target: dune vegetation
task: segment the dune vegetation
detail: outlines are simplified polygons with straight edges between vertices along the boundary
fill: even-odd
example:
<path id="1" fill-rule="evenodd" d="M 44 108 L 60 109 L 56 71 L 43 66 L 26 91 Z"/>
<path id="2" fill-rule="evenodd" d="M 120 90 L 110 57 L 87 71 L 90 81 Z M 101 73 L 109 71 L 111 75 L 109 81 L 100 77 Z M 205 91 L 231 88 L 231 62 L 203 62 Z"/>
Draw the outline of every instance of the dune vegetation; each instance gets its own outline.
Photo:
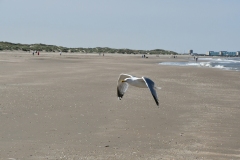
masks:
<path id="1" fill-rule="evenodd" d="M 43 44 L 39 43 L 40 44 L 24 44 L 16 43 L 4 42 L 0 42 L 0 51 L 8 50 L 11 51 L 17 50 L 29 52 L 30 51 L 36 51 L 55 52 L 70 52 L 93 53 L 111 53 L 130 54 L 155 54 L 170 55 L 168 54 L 176 55 L 177 53 L 172 51 L 160 49 L 148 50 L 143 50 L 123 49 L 117 49 L 106 47 L 85 48 L 80 48 L 82 47 L 76 48 L 69 48 L 60 46 Z"/>

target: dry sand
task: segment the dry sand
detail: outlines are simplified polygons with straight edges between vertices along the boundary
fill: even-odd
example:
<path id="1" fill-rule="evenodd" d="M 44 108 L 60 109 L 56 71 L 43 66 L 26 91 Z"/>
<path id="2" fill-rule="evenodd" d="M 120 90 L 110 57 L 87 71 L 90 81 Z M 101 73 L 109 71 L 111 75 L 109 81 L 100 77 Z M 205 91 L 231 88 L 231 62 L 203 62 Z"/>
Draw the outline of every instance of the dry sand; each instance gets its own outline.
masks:
<path id="1" fill-rule="evenodd" d="M 20 160 L 57 159 L 69 160 L 88 159 L 193 159 L 240 159 L 240 72 L 216 69 L 195 67 L 161 66 L 157 62 L 166 61 L 174 61 L 185 60 L 186 56 L 180 56 L 176 59 L 169 59 L 169 56 L 151 56 L 147 59 L 143 59 L 140 55 L 110 55 L 106 53 L 104 57 L 97 54 L 65 54 L 61 56 L 57 53 L 40 53 L 40 56 L 33 56 L 29 53 L 19 52 L 0 52 L 0 160 Z M 117 99 L 117 80 L 120 73 L 126 73 L 138 76 L 145 76 L 150 78 L 162 89 L 158 91 L 160 108 L 157 107 L 149 90 L 130 87 L 121 101 Z"/>

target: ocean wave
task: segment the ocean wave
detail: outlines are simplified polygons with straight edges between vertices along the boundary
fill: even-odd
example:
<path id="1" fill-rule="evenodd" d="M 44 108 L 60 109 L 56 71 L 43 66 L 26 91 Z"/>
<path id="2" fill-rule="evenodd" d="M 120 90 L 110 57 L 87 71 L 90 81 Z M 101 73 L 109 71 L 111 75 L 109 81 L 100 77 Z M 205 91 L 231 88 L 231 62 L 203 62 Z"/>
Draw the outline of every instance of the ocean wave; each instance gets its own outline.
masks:
<path id="1" fill-rule="evenodd" d="M 240 58 L 216 58 L 199 58 L 199 61 L 197 62 L 193 61 L 181 62 L 163 62 L 158 64 L 163 65 L 180 66 L 188 66 L 203 67 L 214 68 L 228 70 L 232 70 L 239 71 L 240 69 Z"/>

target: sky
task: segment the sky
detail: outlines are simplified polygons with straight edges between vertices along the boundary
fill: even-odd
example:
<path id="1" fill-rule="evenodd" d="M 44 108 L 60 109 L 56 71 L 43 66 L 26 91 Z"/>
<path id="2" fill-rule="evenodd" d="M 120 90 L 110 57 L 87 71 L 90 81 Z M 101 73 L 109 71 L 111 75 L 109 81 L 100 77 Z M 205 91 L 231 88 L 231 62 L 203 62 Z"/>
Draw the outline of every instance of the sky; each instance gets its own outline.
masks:
<path id="1" fill-rule="evenodd" d="M 180 53 L 186 53 L 191 49 L 196 53 L 205 53 L 208 51 L 240 51 L 240 9 L 240 0 L 73 0 L 69 1 L 65 0 L 0 0 L 0 41 L 16 43 L 31 44 L 40 43 L 68 47 L 101 47 L 139 49 L 147 50 L 158 49 L 170 50 Z"/>

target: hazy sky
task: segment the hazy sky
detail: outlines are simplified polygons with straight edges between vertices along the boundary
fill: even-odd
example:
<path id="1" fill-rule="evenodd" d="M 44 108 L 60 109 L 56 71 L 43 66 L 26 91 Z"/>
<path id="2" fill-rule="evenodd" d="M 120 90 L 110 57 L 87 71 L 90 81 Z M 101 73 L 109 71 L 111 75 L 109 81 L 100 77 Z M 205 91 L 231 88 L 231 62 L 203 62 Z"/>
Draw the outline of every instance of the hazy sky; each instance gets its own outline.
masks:
<path id="1" fill-rule="evenodd" d="M 191 49 L 198 53 L 204 53 L 209 50 L 218 51 L 222 50 L 233 51 L 240 51 L 240 0 L 68 0 L 0 0 L 0 41 L 29 44 L 40 43 L 70 47 L 107 47 L 118 48 L 141 49 L 149 50 L 150 49 L 159 49 L 172 50 L 180 53 L 187 52 Z"/>

